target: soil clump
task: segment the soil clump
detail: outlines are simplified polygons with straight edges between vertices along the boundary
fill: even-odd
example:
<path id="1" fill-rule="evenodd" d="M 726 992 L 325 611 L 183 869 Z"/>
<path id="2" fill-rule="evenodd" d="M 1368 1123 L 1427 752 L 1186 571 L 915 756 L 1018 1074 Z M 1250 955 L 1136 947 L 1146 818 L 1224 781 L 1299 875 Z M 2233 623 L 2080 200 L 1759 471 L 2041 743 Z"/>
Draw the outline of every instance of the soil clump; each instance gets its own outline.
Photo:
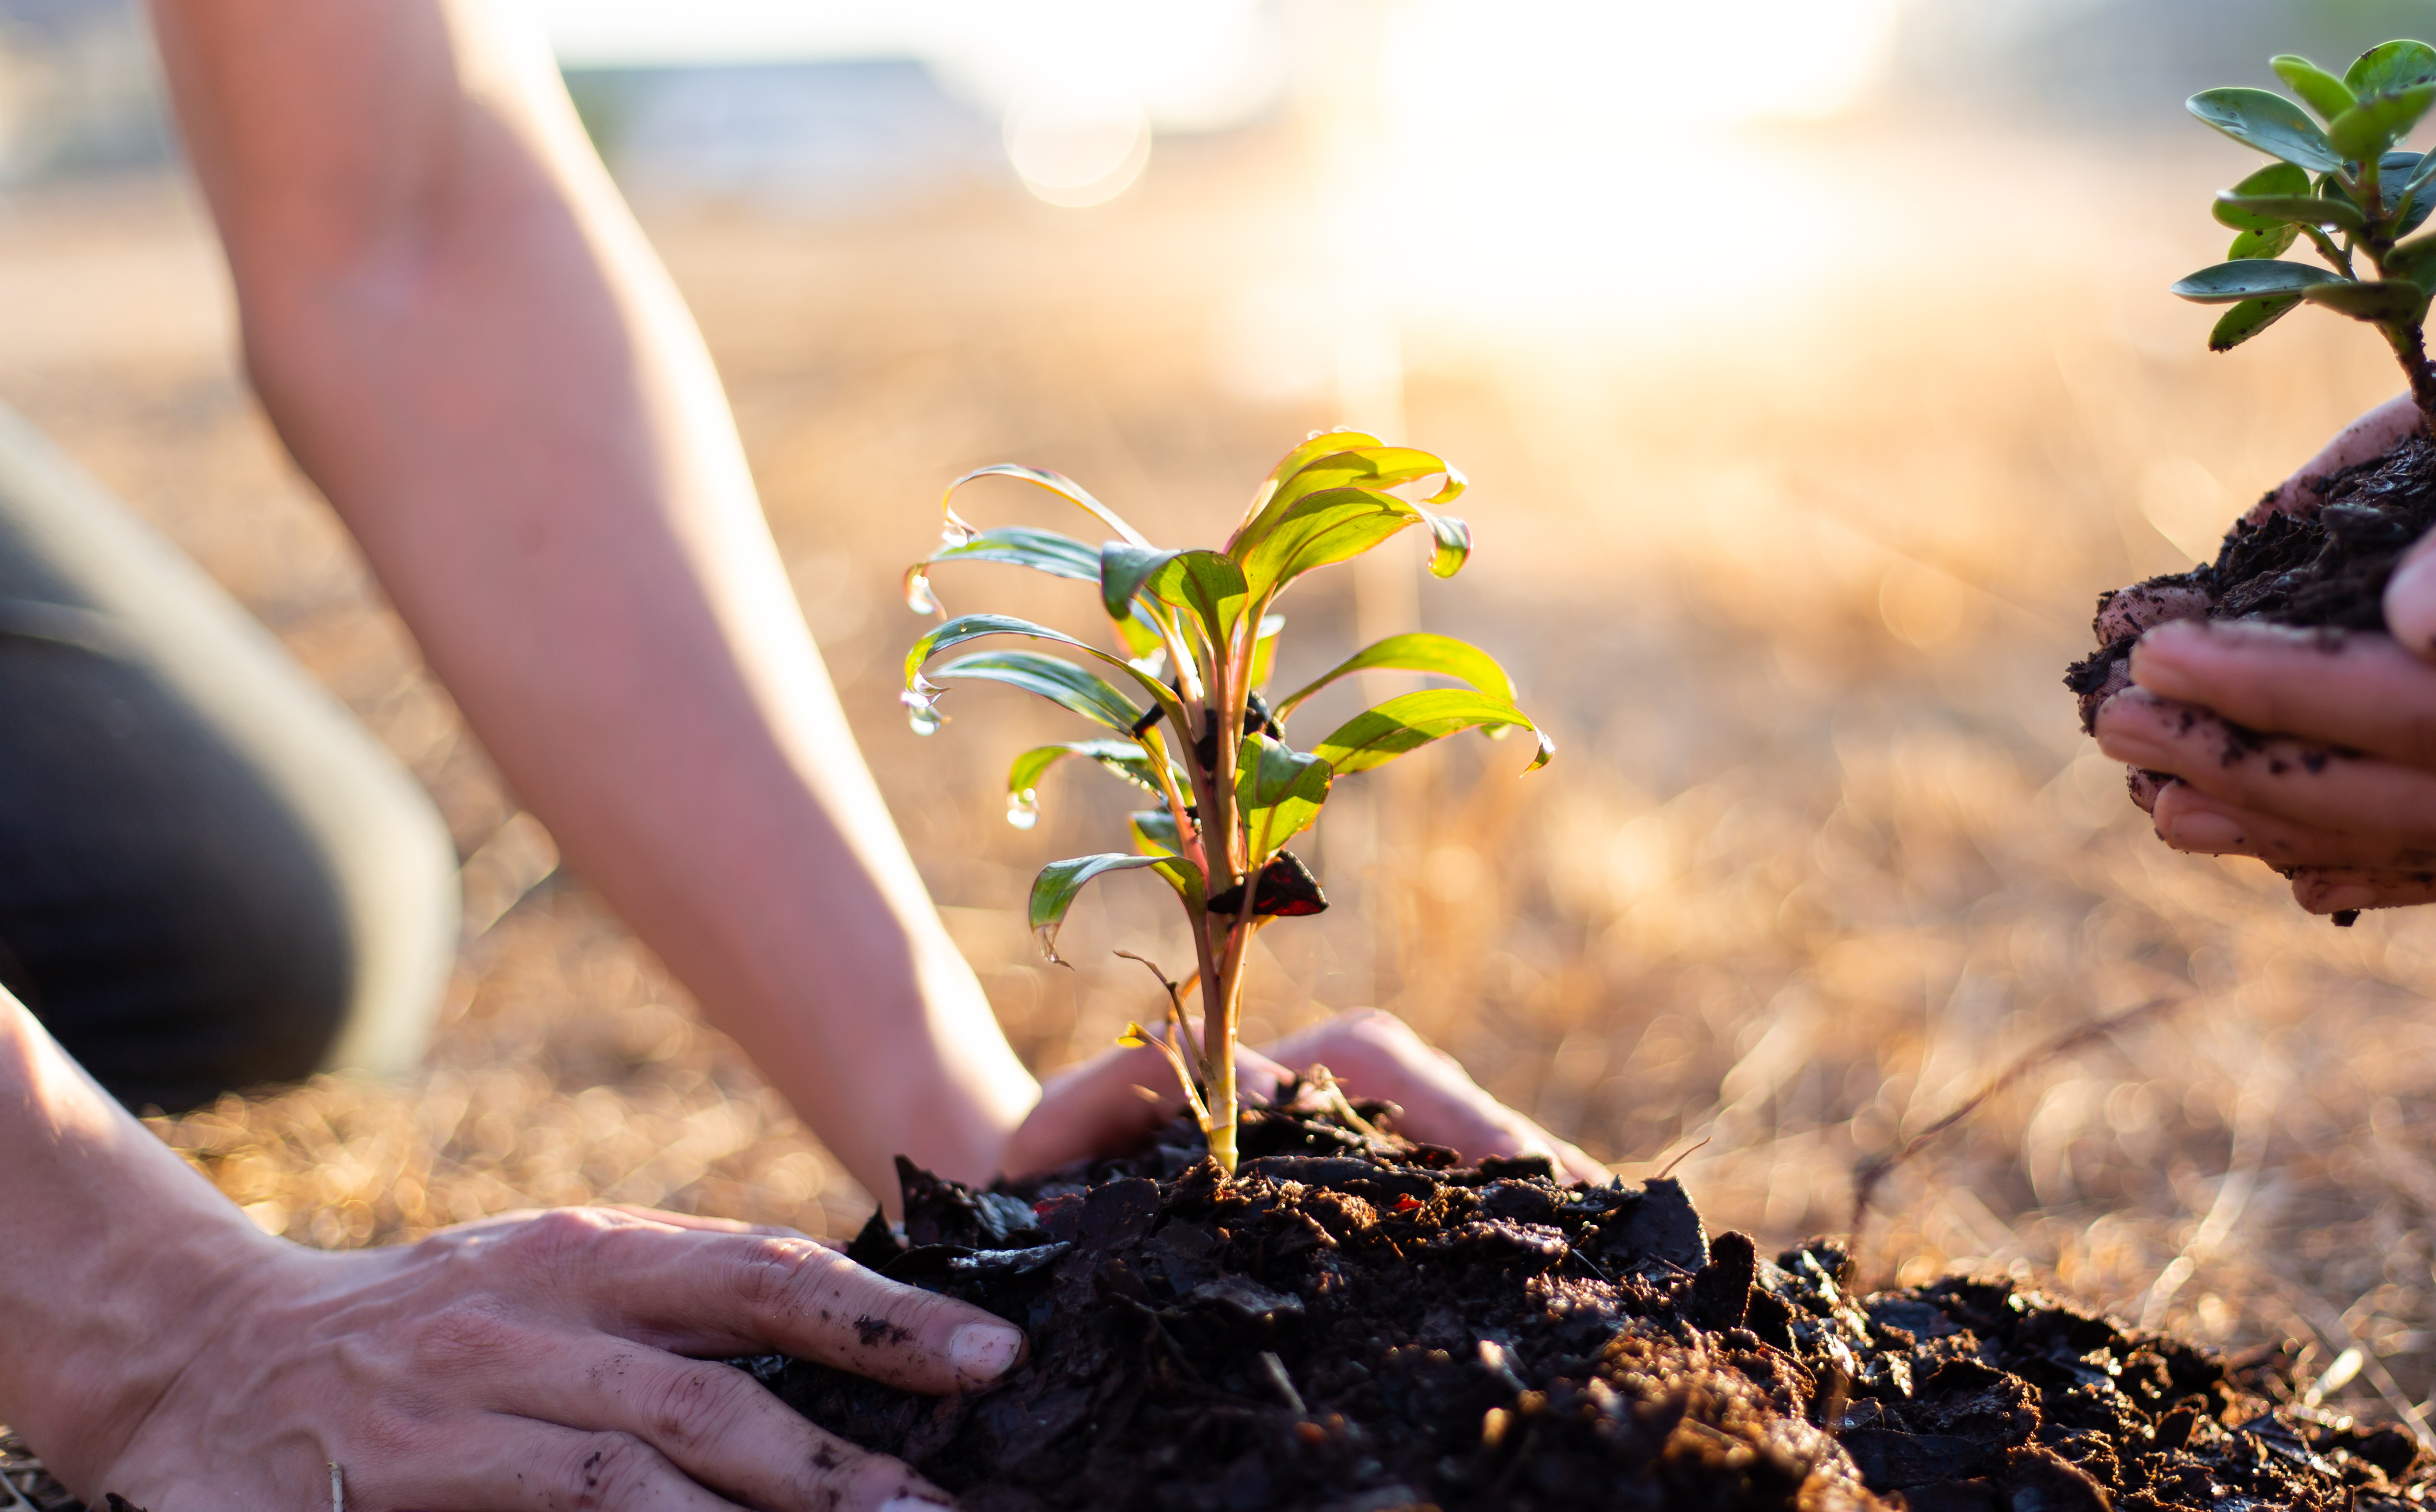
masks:
<path id="1" fill-rule="evenodd" d="M 2377 458 L 2303 482 L 2304 505 L 2296 511 L 2235 523 L 2215 560 L 2184 573 L 2164 575 L 2100 596 L 2093 628 L 2099 650 L 2069 668 L 2063 682 L 2079 698 L 2084 729 L 2092 728 L 2098 704 L 2129 684 L 2129 652 L 2141 633 L 2154 624 L 2180 618 L 2254 619 L 2328 631 L 2330 643 L 2346 632 L 2385 630 L 2381 597 L 2399 559 L 2436 521 L 2436 443 L 2414 434 Z"/>
<path id="2" fill-rule="evenodd" d="M 976 1192 L 901 1164 L 906 1217 L 901 1238 L 874 1216 L 851 1252 L 894 1277 L 975 1303 L 1027 1329 L 1032 1354 L 998 1387 L 956 1398 L 926 1399 L 782 1356 L 740 1362 L 813 1420 L 862 1445 L 905 1458 L 976 1512 L 1176 1508 L 1204 1512 L 1634 1508 L 1911 1508 L 1915 1512 L 2138 1512 L 2269 1504 L 2314 1511 L 2426 1504 L 2436 1465 L 2410 1434 L 2299 1406 L 2287 1352 L 2232 1358 L 2167 1336 L 2128 1330 L 2005 1277 L 1960 1277 L 1861 1298 L 1845 1290 L 1846 1254 L 1819 1240 L 1766 1260 L 1742 1233 L 1709 1235 L 1677 1182 L 1559 1187 L 1540 1159 L 1458 1166 L 1450 1153 L 1296 1110 L 1290 1095 L 1279 1109 L 1247 1114 L 1240 1171 L 1226 1178 L 1182 1121 L 1143 1152 L 1020 1186 Z"/>

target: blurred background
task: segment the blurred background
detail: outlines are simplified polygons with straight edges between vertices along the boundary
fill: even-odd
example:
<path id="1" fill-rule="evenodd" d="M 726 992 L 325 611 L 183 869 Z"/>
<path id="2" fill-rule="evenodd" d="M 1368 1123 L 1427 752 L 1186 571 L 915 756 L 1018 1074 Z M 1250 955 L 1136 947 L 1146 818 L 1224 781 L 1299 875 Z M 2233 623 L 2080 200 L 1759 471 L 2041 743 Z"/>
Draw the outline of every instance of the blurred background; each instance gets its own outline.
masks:
<path id="1" fill-rule="evenodd" d="M 1371 1002 L 1403 1013 L 1503 1096 L 1638 1177 L 1672 1160 L 1711 1220 L 1779 1243 L 1850 1224 L 1853 1175 L 2049 1035 L 2157 998 L 2183 1003 L 2041 1066 L 1887 1184 L 1863 1250 L 1873 1279 L 1917 1281 L 1946 1266 L 2029 1269 L 2127 1317 L 2229 1343 L 2302 1339 L 2339 1399 L 2412 1417 L 2436 1385 L 2436 914 L 2370 915 L 2349 931 L 2303 916 L 2262 866 L 2178 857 L 2155 843 L 2059 686 L 2100 589 L 2191 564 L 2240 509 L 2398 382 L 2381 344 L 2346 322 L 2304 318 L 2228 357 L 2203 352 L 2210 313 L 2166 297 L 2168 281 L 2222 254 L 2205 198 L 2254 162 L 2182 113 L 2193 88 L 2271 81 L 2266 58 L 2295 49 L 2335 65 L 2390 35 L 2436 35 L 2427 0 L 1193 0 L 1193 4 L 553 0 L 538 6 L 585 121 L 707 329 L 804 605 L 914 852 L 1019 1050 L 1042 1071 L 1100 1050 L 1145 1000 L 1117 945 L 1189 956 L 1153 882 L 1095 888 L 1065 935 L 1071 972 L 1038 963 L 1018 912 L 1034 868 L 1114 837 L 1126 793 L 1089 770 L 1053 774 L 1035 830 L 1004 824 L 1006 759 L 1067 726 L 1004 690 L 959 691 L 945 733 L 918 739 L 896 704 L 896 658 L 920 624 L 896 600 L 896 574 L 937 539 L 936 491 L 968 466 L 1018 460 L 1071 473 L 1158 538 L 1215 538 L 1274 458 L 1314 427 L 1348 422 L 1443 452 L 1472 477 L 1473 565 L 1452 583 L 1422 579 L 1418 554 L 1295 591 L 1285 678 L 1336 660 L 1358 635 L 1426 625 L 1503 655 L 1562 754 L 1526 779 L 1518 747 L 1465 739 L 1343 788 L 1309 851 L 1336 906 L 1262 938 L 1247 1034 Z M 466 860 L 465 952 L 429 1069 L 406 1085 L 329 1079 L 155 1123 L 269 1229 L 325 1246 L 379 1243 L 535 1202 L 636 1201 L 845 1234 L 870 1204 L 581 885 L 488 766 L 243 386 L 218 254 L 173 149 L 140 22 L 112 0 L 0 0 L 0 399 L 26 412 L 231 587 L 432 787 Z M 947 603 L 1092 623 L 1087 595 L 983 566 L 940 580 Z M 975 519 L 1071 526 L 1013 486 L 967 495 Z"/>

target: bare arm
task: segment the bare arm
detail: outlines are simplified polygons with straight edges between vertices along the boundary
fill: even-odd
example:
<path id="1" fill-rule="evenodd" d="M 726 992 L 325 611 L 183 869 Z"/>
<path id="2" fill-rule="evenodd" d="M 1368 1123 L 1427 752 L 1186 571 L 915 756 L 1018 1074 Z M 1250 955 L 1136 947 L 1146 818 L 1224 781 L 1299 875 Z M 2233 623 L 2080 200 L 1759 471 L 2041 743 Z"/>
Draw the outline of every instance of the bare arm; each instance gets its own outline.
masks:
<path id="1" fill-rule="evenodd" d="M 284 441 L 345 519 L 428 658 L 524 802 L 549 826 L 566 852 L 869 1188 L 890 1193 L 895 1153 L 966 1179 L 986 1179 L 1036 1094 L 939 922 L 854 744 L 769 538 L 719 381 L 692 322 L 586 143 L 546 53 L 472 0 L 155 0 L 156 26 L 182 123 L 235 272 L 249 368 Z"/>

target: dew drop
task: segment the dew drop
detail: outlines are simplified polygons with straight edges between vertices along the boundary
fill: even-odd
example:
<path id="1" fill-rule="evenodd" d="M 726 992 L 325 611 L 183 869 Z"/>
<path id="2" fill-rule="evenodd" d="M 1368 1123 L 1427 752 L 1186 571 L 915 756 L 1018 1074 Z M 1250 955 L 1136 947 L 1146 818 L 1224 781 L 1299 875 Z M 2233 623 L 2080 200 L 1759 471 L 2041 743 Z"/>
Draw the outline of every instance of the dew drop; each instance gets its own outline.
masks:
<path id="1" fill-rule="evenodd" d="M 909 710 L 909 723 L 914 733 L 923 736 L 934 734 L 945 722 L 945 717 L 937 712 L 935 707 L 942 690 L 917 676 L 914 686 L 900 695 L 900 700 Z"/>
<path id="2" fill-rule="evenodd" d="M 905 581 L 905 600 L 910 608 L 915 612 L 928 615 L 943 614 L 942 607 L 931 588 L 926 570 L 919 565 L 910 570 Z"/>
<path id="3" fill-rule="evenodd" d="M 978 532 L 961 518 L 949 512 L 942 530 L 942 546 L 947 548 L 956 548 L 967 545 Z"/>
<path id="4" fill-rule="evenodd" d="M 1025 789 L 1018 792 L 1011 792 L 1008 800 L 1007 822 L 1018 830 L 1030 830 L 1036 825 L 1040 812 L 1035 790 Z"/>

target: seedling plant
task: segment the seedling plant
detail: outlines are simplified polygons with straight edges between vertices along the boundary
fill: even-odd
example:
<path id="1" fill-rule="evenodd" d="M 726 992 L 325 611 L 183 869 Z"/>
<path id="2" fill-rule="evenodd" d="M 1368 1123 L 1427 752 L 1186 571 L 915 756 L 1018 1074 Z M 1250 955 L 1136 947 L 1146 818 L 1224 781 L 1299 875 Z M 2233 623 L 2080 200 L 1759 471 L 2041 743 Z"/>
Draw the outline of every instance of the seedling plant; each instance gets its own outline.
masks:
<path id="1" fill-rule="evenodd" d="M 1247 948 L 1257 931 L 1277 918 L 1316 914 L 1328 905 L 1314 877 L 1285 845 L 1316 822 L 1334 782 L 1451 735 L 1474 728 L 1497 738 L 1523 729 L 1538 744 L 1531 770 L 1551 759 L 1554 744 L 1518 706 L 1507 672 L 1482 650 L 1427 632 L 1393 635 L 1364 648 L 1282 698 L 1265 694 L 1284 620 L 1274 605 L 1305 574 L 1351 560 L 1418 525 L 1430 536 L 1432 574 L 1452 577 L 1471 550 L 1468 526 L 1438 510 L 1465 489 L 1463 477 L 1438 457 L 1346 430 L 1316 433 L 1278 462 L 1220 549 L 1159 548 L 1069 478 L 1014 463 L 984 467 L 956 479 L 946 492 L 944 545 L 906 574 L 908 603 L 943 619 L 908 651 L 903 699 L 918 734 L 939 729 L 944 681 L 979 680 L 1020 687 L 1104 727 L 1107 736 L 1031 748 L 1015 758 L 1008 778 L 1008 819 L 1021 829 L 1037 821 L 1036 786 L 1053 764 L 1084 757 L 1153 795 L 1155 807 L 1129 816 L 1133 850 L 1059 860 L 1040 871 L 1030 893 L 1029 922 L 1048 960 L 1072 902 L 1093 878 L 1128 868 L 1155 871 L 1173 890 L 1189 922 L 1196 968 L 1180 983 L 1148 961 L 1165 994 L 1163 1032 L 1129 1025 L 1122 1043 L 1157 1045 L 1172 1063 L 1220 1166 L 1235 1170 L 1239 1108 L 1235 1051 Z M 998 562 L 1096 585 L 1117 651 L 1028 620 L 991 613 L 947 617 L 929 581 L 936 565 Z M 1023 525 L 976 530 L 953 509 L 958 489 L 991 475 L 1018 478 L 1076 505 L 1117 537 L 1098 546 Z M 1288 724 L 1309 698 L 1343 678 L 1367 669 L 1429 673 L 1460 685 L 1402 693 L 1353 717 L 1304 751 L 1288 743 Z M 1005 635 L 1056 643 L 1112 669 L 1117 680 L 1068 657 L 1027 649 L 985 649 L 931 668 L 932 658 L 973 640 Z M 1187 1026 L 1187 999 L 1197 991 L 1201 1022 L 1197 1046 Z M 1401 495 L 1433 478 L 1442 484 L 1418 501 Z"/>
<path id="2" fill-rule="evenodd" d="M 2436 155 L 2396 149 L 2436 101 L 2436 46 L 2397 39 L 2366 51 L 2339 78 L 2296 55 L 2276 56 L 2270 66 L 2308 109 L 2279 94 L 2245 87 L 2212 88 L 2191 97 L 2187 108 L 2203 122 L 2276 160 L 2216 196 L 2214 217 L 2236 233 L 2224 260 L 2173 284 L 2172 292 L 2198 303 L 2231 304 L 2208 339 L 2211 350 L 2227 351 L 2255 336 L 2305 302 L 2371 323 L 2383 335 L 2407 374 L 2417 408 L 2436 427 L 2436 375 L 2425 347 L 2424 325 L 2436 278 L 2436 233 L 2411 237 L 2436 206 Z M 2281 255 L 2305 237 L 2325 266 L 2285 259 Z"/>

